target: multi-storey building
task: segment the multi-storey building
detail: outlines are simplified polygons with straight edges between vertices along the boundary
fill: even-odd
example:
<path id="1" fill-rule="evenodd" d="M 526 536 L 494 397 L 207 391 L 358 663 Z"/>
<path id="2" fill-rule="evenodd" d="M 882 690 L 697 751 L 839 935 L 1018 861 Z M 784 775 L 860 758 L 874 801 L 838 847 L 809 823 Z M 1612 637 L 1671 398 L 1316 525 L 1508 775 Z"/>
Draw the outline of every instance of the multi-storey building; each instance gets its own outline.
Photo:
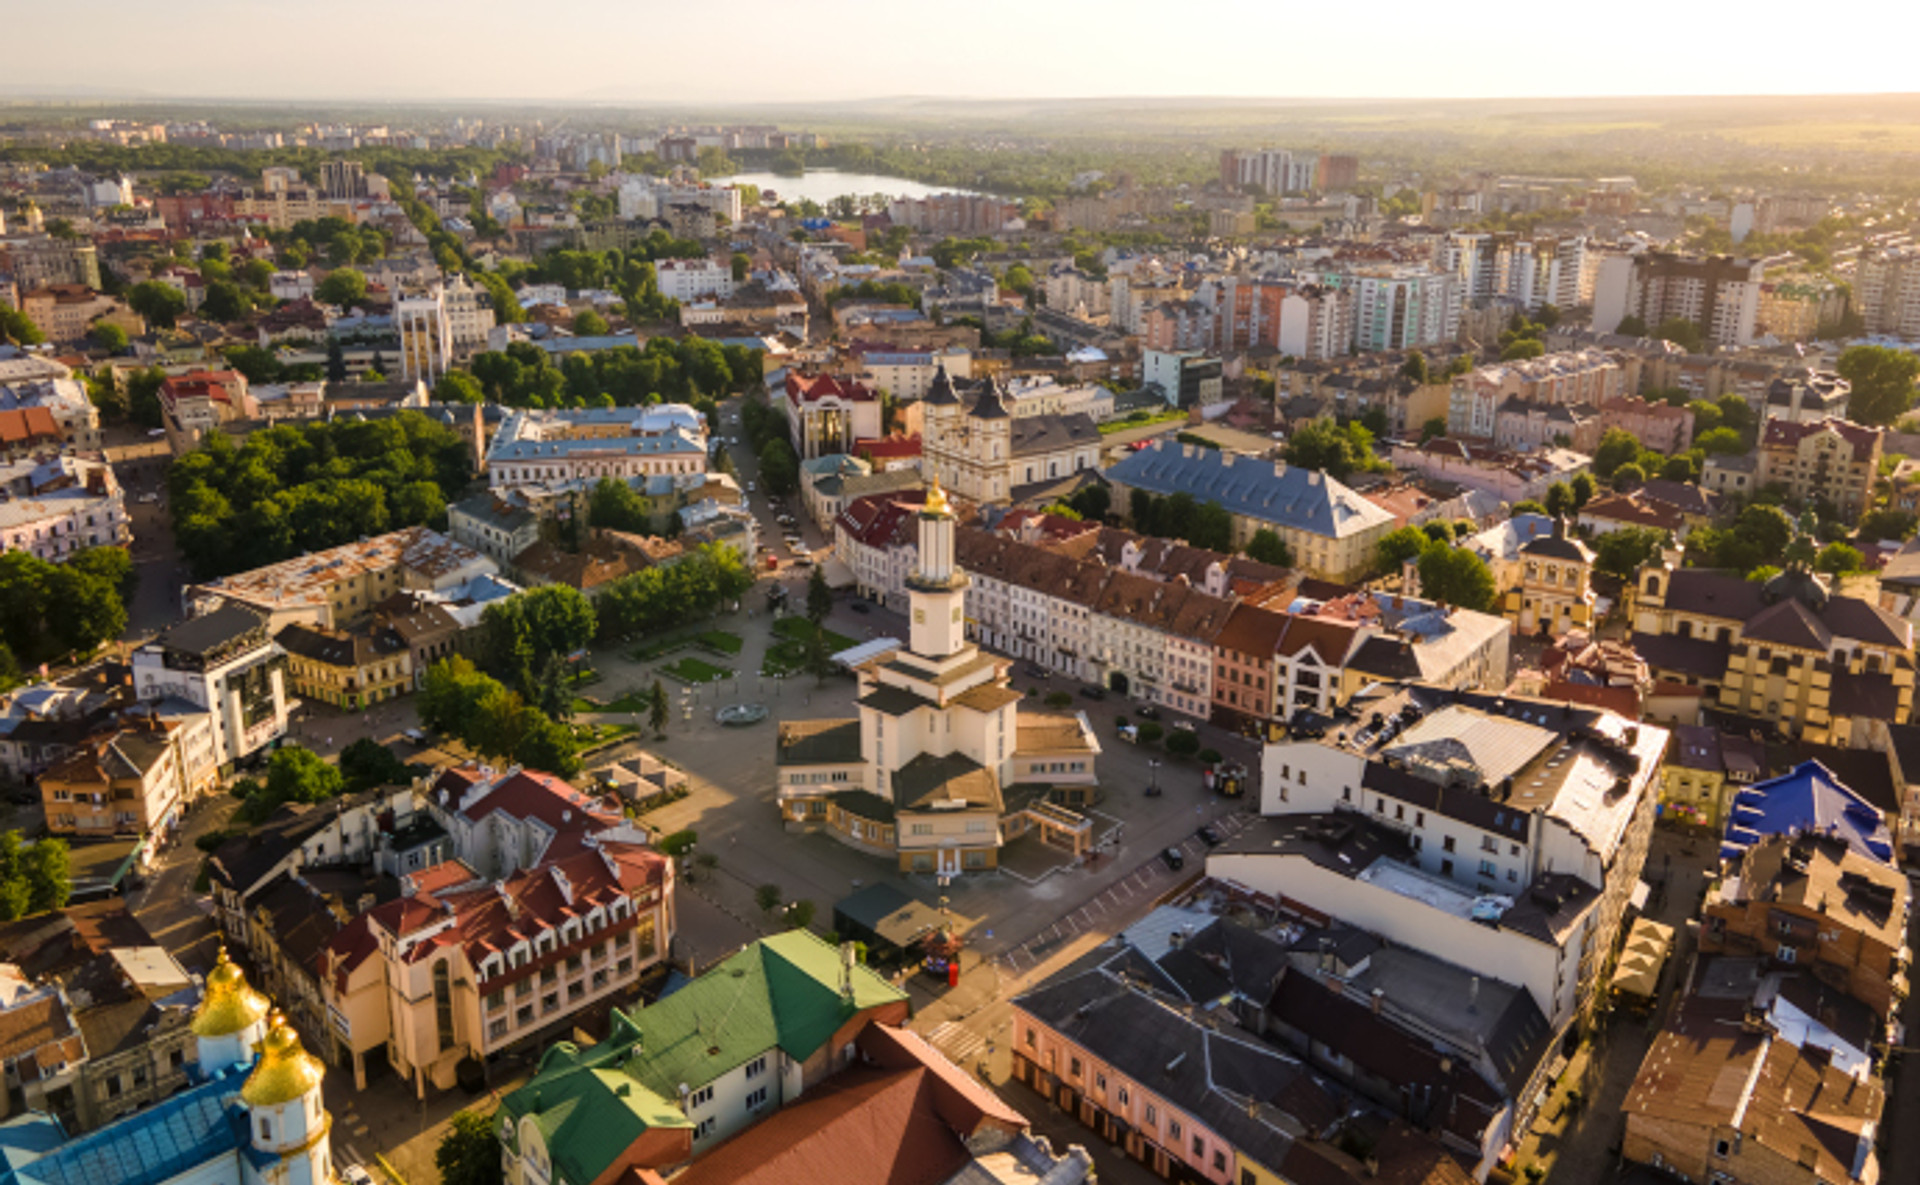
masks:
<path id="1" fill-rule="evenodd" d="M 294 621 L 276 632 L 275 643 L 287 654 L 286 673 L 296 693 L 308 701 L 325 703 L 345 711 L 360 711 L 413 690 L 416 682 L 411 650 L 395 630 L 382 627 L 344 631 Z"/>
<path id="2" fill-rule="evenodd" d="M 359 161 L 330 160 L 320 163 L 320 190 L 330 199 L 348 201 L 367 198 L 369 194 L 368 180 L 362 165 Z"/>
<path id="3" fill-rule="evenodd" d="M 660 404 L 647 407 L 523 410 L 512 413 L 490 441 L 486 461 L 491 486 L 551 486 L 610 477 L 623 480 L 654 475 L 701 474 L 707 470 L 708 426 L 704 415 L 685 404 Z"/>
<path id="4" fill-rule="evenodd" d="M 1610 255 L 1602 260 L 1595 283 L 1592 329 L 1600 333 L 1613 333 L 1625 317 L 1637 317 L 1651 330 L 1670 319 L 1683 319 L 1697 325 L 1706 341 L 1728 346 L 1747 346 L 1753 342 L 1764 270 L 1761 261 L 1723 256 L 1706 257 L 1654 251 L 1631 255 Z"/>
<path id="5" fill-rule="evenodd" d="M 1455 436 L 1493 438 L 1505 448 L 1511 445 L 1496 438 L 1499 412 L 1510 400 L 1530 405 L 1596 408 L 1627 395 L 1624 370 L 1610 355 L 1595 348 L 1542 355 L 1532 359 L 1481 366 L 1453 381 L 1448 414 L 1448 432 Z"/>
<path id="6" fill-rule="evenodd" d="M 1862 744 L 1878 721 L 1904 724 L 1912 719 L 1914 682 L 1913 624 L 1867 601 L 1831 592 L 1823 580 L 1796 563 L 1763 584 L 1748 581 L 1741 572 L 1679 567 L 1677 552 L 1639 570 L 1631 600 L 1634 645 L 1657 679 L 1701 688 L 1709 703 L 1724 712 L 1775 722 L 1791 735 L 1816 743 Z"/>
<path id="7" fill-rule="evenodd" d="M 61 456 L 45 462 L 20 461 L 0 466 L 0 540 L 0 552 L 23 551 L 49 562 L 61 562 L 81 550 L 103 546 L 127 546 L 132 539 L 122 491 L 108 464 Z"/>
<path id="8" fill-rule="evenodd" d="M 96 245 L 88 241 L 59 239 L 37 232 L 0 237 L 0 261 L 13 279 L 17 291 L 24 292 L 62 285 L 75 285 L 98 290 L 102 282 Z"/>
<path id="9" fill-rule="evenodd" d="M 72 378 L 68 369 L 55 363 L 59 370 L 40 377 L 9 378 L 0 373 L 0 414 L 38 410 L 46 412 L 58 427 L 66 448 L 85 450 L 98 449 L 102 444 L 98 409 L 93 403 L 84 384 Z M 9 447 L 14 442 L 9 438 L 3 443 Z"/>
<path id="10" fill-rule="evenodd" d="M 321 955 L 322 986 L 341 1060 L 352 1060 L 357 1085 L 364 1085 L 366 1056 L 384 1046 L 394 1070 L 412 1081 L 417 1092 L 453 1087 L 457 1063 L 468 1058 L 483 1060 L 565 1031 L 579 1011 L 604 1001 L 629 999 L 641 975 L 664 959 L 677 929 L 672 861 L 639 843 L 606 841 L 489 883 L 455 864 L 410 875 L 412 891 L 357 917 L 338 932 Z"/>
<path id="11" fill-rule="evenodd" d="M 1211 448 L 1162 440 L 1150 448 L 1129 454 L 1103 473 L 1114 489 L 1113 504 L 1125 507 L 1134 489 L 1162 498 L 1184 493 L 1198 501 L 1221 505 L 1233 519 L 1233 546 L 1243 548 L 1258 530 L 1271 529 L 1288 547 L 1296 567 L 1331 580 L 1351 580 L 1365 576 L 1374 567 L 1377 542 L 1393 528 L 1394 517 L 1323 472 L 1254 459 Z"/>
<path id="12" fill-rule="evenodd" d="M 497 880 L 525 868 L 530 868 L 575 853 L 601 839 L 634 839 L 638 833 L 624 828 L 622 816 L 555 776 L 514 766 L 501 770 L 472 764 L 445 769 L 429 788 L 428 808 L 447 833 L 453 855 L 484 877 Z"/>
<path id="13" fill-rule="evenodd" d="M 33 289 L 21 289 L 20 310 L 50 342 L 61 344 L 75 343 L 84 339 L 94 324 L 104 322 L 119 326 L 131 336 L 146 332 L 145 322 L 121 301 L 81 285 L 54 285 Z"/>
<path id="14" fill-rule="evenodd" d="M 1141 359 L 1142 384 L 1156 385 L 1169 406 L 1183 408 L 1215 404 L 1221 401 L 1223 362 L 1199 350 L 1147 348 L 1143 351 Z"/>
<path id="15" fill-rule="evenodd" d="M 1019 711 L 1021 694 L 1007 686 L 1011 661 L 986 655 L 967 639 L 964 607 L 968 577 L 955 558 L 956 518 L 936 482 L 918 514 L 919 556 L 908 582 L 912 626 L 909 645 L 858 664 L 858 718 L 783 722 L 777 744 L 781 817 L 793 828 L 824 828 L 852 846 L 894 858 L 902 870 L 948 875 L 993 869 L 1004 842 L 1031 828 L 1063 841 L 1076 853 L 1086 849 L 1092 823 L 1055 800 L 1088 801 L 1097 782 L 1093 765 L 1101 750 L 1085 714 L 1041 716 Z"/>
<path id="16" fill-rule="evenodd" d="M 1515 570 L 1516 582 L 1501 590 L 1501 611 L 1519 633 L 1560 636 L 1574 630 L 1590 631 L 1595 621 L 1595 595 L 1590 585 L 1595 553 L 1581 540 L 1568 534 L 1565 518 L 1554 519 L 1551 534 L 1534 537 L 1521 544 Z"/>
<path id="17" fill-rule="evenodd" d="M 705 299 L 726 299 L 733 296 L 736 285 L 729 263 L 707 258 L 693 259 L 667 259 L 658 261 L 654 266 L 661 296 L 684 303 Z"/>
<path id="18" fill-rule="evenodd" d="M 1481 920 L 1498 933 L 1518 905 L 1545 907 L 1550 918 L 1571 904 L 1579 908 L 1530 934 L 1546 946 L 1502 973 L 1527 988 L 1557 1029 L 1591 1005 L 1596 971 L 1611 953 L 1647 854 L 1667 733 L 1604 709 L 1415 685 L 1382 685 L 1349 701 L 1320 738 L 1286 740 L 1267 745 L 1262 760 L 1262 812 L 1284 827 L 1288 820 L 1323 819 L 1344 829 L 1340 842 L 1361 839 L 1360 822 L 1383 832 L 1376 853 L 1396 867 L 1373 872 L 1363 859 L 1317 880 L 1309 857 L 1291 882 L 1283 871 L 1263 873 L 1257 842 L 1234 842 L 1214 873 L 1261 891 L 1276 891 L 1452 961 L 1475 965 L 1466 946 L 1454 951 L 1440 921 Z M 1405 910 L 1406 899 L 1427 899 L 1430 909 Z M 1359 884 L 1379 890 L 1377 900 L 1361 895 Z"/>
<path id="19" fill-rule="evenodd" d="M 135 694 L 144 701 L 183 700 L 212 714 L 215 764 L 223 769 L 261 750 L 285 734 L 288 716 L 283 653 L 270 641 L 266 616 L 242 605 L 226 605 L 168 628 L 131 654 Z"/>
<path id="20" fill-rule="evenodd" d="M 1506 300 L 1531 313 L 1550 303 L 1563 310 L 1582 303 L 1580 281 L 1586 257 L 1586 241 L 1578 237 L 1567 239 L 1549 235 L 1526 237 L 1510 232 L 1453 232 L 1436 244 L 1436 263 L 1460 276 L 1462 302 L 1496 298 Z"/>
<path id="21" fill-rule="evenodd" d="M 273 631 L 295 622 L 331 629 L 352 627 L 368 619 L 380 602 L 401 591 L 444 592 L 498 571 L 492 560 L 427 528 L 413 527 L 188 587 L 185 602 L 197 613 L 222 605 L 241 605 L 268 617 Z"/>
<path id="22" fill-rule="evenodd" d="M 785 397 L 778 402 L 787 419 L 795 450 L 803 461 L 831 454 L 851 454 L 856 440 L 877 438 L 882 435 L 882 406 L 877 390 L 862 382 L 825 375 L 805 375 L 789 370 L 785 380 Z M 938 367 L 930 383 L 936 386 L 943 371 Z"/>
<path id="23" fill-rule="evenodd" d="M 410 293 L 397 298 L 392 305 L 392 323 L 399 342 L 402 379 L 423 381 L 431 386 L 447 373 L 453 362 L 454 345 L 444 290 L 436 287 L 424 293 Z"/>
<path id="24" fill-rule="evenodd" d="M 1782 419 L 1767 419 L 1758 449 L 1758 485 L 1783 485 L 1792 499 L 1806 504 L 1824 500 L 1837 511 L 1839 522 L 1856 521 L 1871 505 L 1882 450 L 1883 430 L 1838 419 L 1826 419 L 1805 423 Z"/>
<path id="25" fill-rule="evenodd" d="M 1904 947 L 1911 893 L 1906 878 L 1886 862 L 1852 849 L 1845 838 L 1812 833 L 1772 836 L 1747 849 L 1739 858 L 1737 872 L 1709 894 L 1701 914 L 1700 949 L 1703 953 L 1763 958 L 1774 965 L 1808 970 L 1823 983 L 1864 1004 L 1883 1020 L 1892 1018 L 1905 991 L 1905 969 L 1911 957 Z"/>
<path id="26" fill-rule="evenodd" d="M 1920 339 L 1920 248 L 1904 246 L 1862 254 L 1857 265 L 1853 285 L 1853 300 L 1864 321 L 1867 332 L 1890 335 L 1910 340 Z"/>
<path id="27" fill-rule="evenodd" d="M 851 946 L 836 951 L 804 928 L 757 941 L 646 1008 L 613 1012 L 608 1040 L 587 1047 L 557 1046 L 542 1059 L 535 1077 L 503 1100 L 497 1120 L 507 1185 L 604 1182 L 646 1176 L 685 1162 L 788 1107 L 856 1063 L 860 1038 L 871 1025 L 903 1025 L 911 1006 L 905 993 L 854 959 Z"/>
<path id="28" fill-rule="evenodd" d="M 1449 437 L 1439 437 L 1420 443 L 1394 442 L 1390 458 L 1396 468 L 1413 471 L 1434 479 L 1488 492 L 1511 504 L 1525 500 L 1540 500 L 1555 482 L 1566 482 L 1590 469 L 1592 456 L 1557 446 L 1538 448 L 1523 454 Z"/>
<path id="29" fill-rule="evenodd" d="M 1455 273 L 1412 264 L 1364 264 L 1314 274 L 1310 278 L 1320 286 L 1340 288 L 1349 292 L 1352 306 L 1352 347 L 1361 351 L 1400 350 L 1452 342 L 1458 337 L 1461 307 L 1460 282 Z"/>
<path id="30" fill-rule="evenodd" d="M 154 716 L 133 719 L 113 731 L 88 739 L 75 753 L 40 775 L 39 786 L 49 830 L 55 834 L 87 838 L 163 835 L 177 823 L 184 806 L 194 797 L 195 754 L 211 748 L 211 717 L 201 715 L 168 721 Z"/>
<path id="31" fill-rule="evenodd" d="M 957 495 L 980 504 L 1019 499 L 1018 489 L 1055 480 L 1098 467 L 1101 437 L 1092 417 L 1084 412 L 1014 415 L 998 380 L 990 375 L 964 393 L 943 373 L 936 376 L 923 403 L 922 471 L 928 478 L 951 486 Z"/>
<path id="32" fill-rule="evenodd" d="M 966 379 L 971 376 L 972 352 L 965 347 L 953 346 L 922 349 L 898 348 L 883 344 L 855 343 L 849 350 L 849 355 L 860 367 L 864 384 L 893 397 L 894 401 L 910 404 L 925 397 L 937 373 L 943 369 L 954 378 Z M 908 431 L 915 427 L 909 419 Z"/>

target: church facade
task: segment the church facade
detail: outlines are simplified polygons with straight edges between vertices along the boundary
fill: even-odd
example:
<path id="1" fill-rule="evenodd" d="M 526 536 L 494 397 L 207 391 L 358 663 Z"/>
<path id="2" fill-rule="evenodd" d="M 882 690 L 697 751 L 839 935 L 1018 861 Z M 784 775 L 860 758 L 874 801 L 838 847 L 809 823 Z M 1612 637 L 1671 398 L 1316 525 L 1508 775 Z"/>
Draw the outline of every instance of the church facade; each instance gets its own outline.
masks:
<path id="1" fill-rule="evenodd" d="M 965 597 L 969 577 L 954 561 L 956 518 L 937 481 L 918 515 L 918 563 L 909 580 L 910 643 L 859 664 L 855 718 L 782 722 L 778 744 L 779 805 L 791 830 L 825 829 L 856 847 L 897 858 L 900 870 L 948 875 L 994 869 L 1004 844 L 1030 832 L 1046 843 L 1077 855 L 1092 844 L 1092 821 L 1079 812 L 1098 795 L 1095 763 L 1101 748 L 1084 713 L 1040 714 L 1021 711 L 1022 694 L 1008 685 L 1011 660 L 983 652 L 966 637 Z"/>
<path id="2" fill-rule="evenodd" d="M 961 393 L 943 367 L 937 370 L 922 406 L 922 473 L 964 498 L 983 504 L 1012 501 L 1023 488 L 1063 480 L 1082 470 L 1098 470 L 1102 437 L 1092 416 L 1083 411 L 1023 413 L 991 375 L 970 392 Z"/>
<path id="3" fill-rule="evenodd" d="M 0 1171 L 0 1185 L 287 1185 L 337 1185 L 330 1141 L 332 1119 L 323 1102 L 324 1063 L 303 1048 L 298 1034 L 262 993 L 253 990 L 222 948 L 191 1022 L 197 1056 L 190 1086 L 156 1104 L 69 1141 L 51 1116 L 33 1115 L 29 1121 L 40 1126 L 31 1140 L 14 1142 Z"/>

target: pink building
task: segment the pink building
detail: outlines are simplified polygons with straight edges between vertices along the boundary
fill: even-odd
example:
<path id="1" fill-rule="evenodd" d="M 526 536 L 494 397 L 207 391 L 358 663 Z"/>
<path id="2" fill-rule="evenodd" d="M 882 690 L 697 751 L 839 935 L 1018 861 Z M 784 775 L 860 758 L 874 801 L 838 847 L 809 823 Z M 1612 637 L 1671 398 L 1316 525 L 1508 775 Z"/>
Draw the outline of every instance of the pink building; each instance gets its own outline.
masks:
<path id="1" fill-rule="evenodd" d="M 1610 400 L 1600 406 L 1601 436 L 1609 429 L 1620 428 L 1640 439 L 1646 447 L 1667 454 L 1683 451 L 1691 445 L 1694 429 L 1694 414 L 1689 408 L 1651 402 L 1635 396 L 1625 396 Z"/>

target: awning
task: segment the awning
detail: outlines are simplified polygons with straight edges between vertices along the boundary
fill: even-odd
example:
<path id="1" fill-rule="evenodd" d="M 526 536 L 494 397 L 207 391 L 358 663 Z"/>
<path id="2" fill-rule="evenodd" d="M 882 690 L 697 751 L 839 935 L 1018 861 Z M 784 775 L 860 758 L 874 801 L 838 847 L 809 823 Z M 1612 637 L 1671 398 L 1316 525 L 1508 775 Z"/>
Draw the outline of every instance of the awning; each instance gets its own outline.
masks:
<path id="1" fill-rule="evenodd" d="M 1612 990 L 1618 993 L 1650 998 L 1657 992 L 1660 972 L 1671 949 L 1673 933 L 1672 928 L 1643 917 L 1635 921 L 1620 955 L 1611 983 Z"/>

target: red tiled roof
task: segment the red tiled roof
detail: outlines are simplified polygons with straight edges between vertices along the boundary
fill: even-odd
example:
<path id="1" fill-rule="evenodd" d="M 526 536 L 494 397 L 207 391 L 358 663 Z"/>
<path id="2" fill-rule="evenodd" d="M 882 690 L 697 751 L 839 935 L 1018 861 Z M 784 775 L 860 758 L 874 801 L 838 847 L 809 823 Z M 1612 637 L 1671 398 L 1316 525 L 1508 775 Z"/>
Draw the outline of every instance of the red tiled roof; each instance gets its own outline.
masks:
<path id="1" fill-rule="evenodd" d="M 873 390 L 857 380 L 842 379 L 831 375 L 805 375 L 789 372 L 786 378 L 786 394 L 790 403 L 796 405 L 829 397 L 836 397 L 855 402 L 869 402 L 878 397 Z"/>
<path id="2" fill-rule="evenodd" d="M 868 547 L 883 548 L 912 544 L 915 538 L 913 522 L 925 497 L 925 490 L 910 490 L 890 494 L 870 495 L 856 499 L 845 507 L 836 520 L 836 527 L 858 542 Z"/>
<path id="3" fill-rule="evenodd" d="M 61 439 L 59 427 L 49 409 L 44 407 L 31 407 L 0 412 L 0 444 L 10 445 L 44 438 Z"/>
<path id="4" fill-rule="evenodd" d="M 500 811 L 517 820 L 538 819 L 554 832 L 554 837 L 540 858 L 547 862 L 579 851 L 588 833 L 621 824 L 624 816 L 551 774 L 527 770 L 512 770 L 495 776 L 491 787 L 459 813 L 475 824 Z M 442 802 L 450 810 L 456 809 L 462 794 L 487 779 L 474 772 L 447 770 L 435 784 L 435 794 L 448 791 Z"/>
<path id="5" fill-rule="evenodd" d="M 857 440 L 852 451 L 857 456 L 865 456 L 871 459 L 886 460 L 921 456 L 922 452 L 922 441 L 920 435 L 902 436 L 897 434 L 886 438 Z"/>

